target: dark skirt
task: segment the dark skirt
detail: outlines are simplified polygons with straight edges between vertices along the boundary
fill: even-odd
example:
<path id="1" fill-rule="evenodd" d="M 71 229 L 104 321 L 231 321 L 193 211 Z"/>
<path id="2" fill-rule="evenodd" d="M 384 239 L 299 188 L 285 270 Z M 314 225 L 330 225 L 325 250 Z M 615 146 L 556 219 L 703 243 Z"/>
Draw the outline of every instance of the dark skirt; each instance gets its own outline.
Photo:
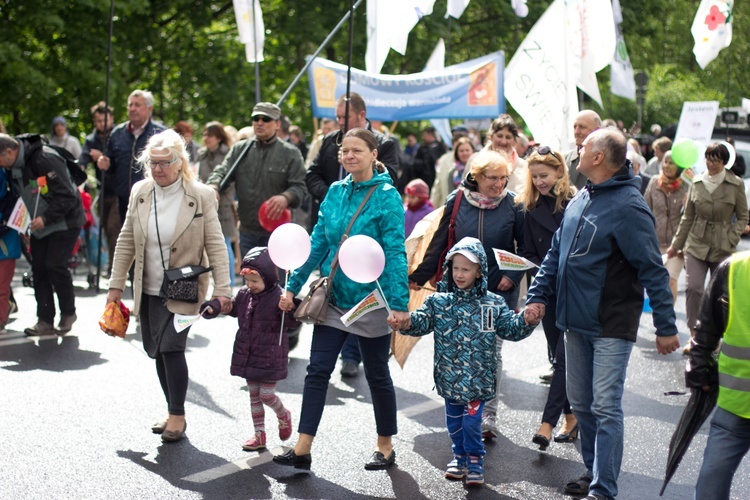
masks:
<path id="1" fill-rule="evenodd" d="M 143 347 L 149 357 L 155 359 L 160 353 L 173 352 L 184 352 L 186 348 L 186 342 L 190 327 L 185 329 L 178 333 L 174 327 L 174 314 L 168 310 L 162 298 L 145 294 L 142 294 L 141 306 L 139 316 Z"/>

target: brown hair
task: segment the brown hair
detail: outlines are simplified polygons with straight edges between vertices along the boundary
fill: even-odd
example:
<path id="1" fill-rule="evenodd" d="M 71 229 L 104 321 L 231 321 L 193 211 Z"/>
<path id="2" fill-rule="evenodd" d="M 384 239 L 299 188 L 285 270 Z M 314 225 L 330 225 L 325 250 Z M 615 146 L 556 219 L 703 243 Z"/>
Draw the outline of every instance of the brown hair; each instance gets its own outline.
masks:
<path id="1" fill-rule="evenodd" d="M 474 147 L 469 137 L 461 137 L 455 141 L 454 145 L 453 154 L 455 161 L 460 161 L 458 155 L 459 148 L 462 144 L 466 144 L 470 146 L 473 153 Z"/>
<path id="2" fill-rule="evenodd" d="M 527 160 L 529 166 L 524 183 L 522 188 L 516 197 L 515 203 L 522 206 L 526 212 L 533 210 L 536 206 L 539 199 L 540 193 L 534 184 L 530 167 L 533 164 L 542 164 L 554 168 L 558 176 L 558 179 L 553 187 L 552 192 L 556 199 L 554 212 L 557 213 L 564 211 L 565 203 L 571 199 L 576 193 L 576 187 L 570 185 L 567 166 L 559 152 L 550 149 L 546 154 L 541 154 L 537 149 L 530 154 Z"/>
<path id="3" fill-rule="evenodd" d="M 370 152 L 377 150 L 378 145 L 377 140 L 372 132 L 363 128 L 355 128 L 350 130 L 344 135 L 344 139 L 350 137 L 358 138 L 365 142 Z M 386 171 L 385 165 L 376 158 L 374 161 L 374 167 L 378 173 L 382 173 Z"/>
<path id="4" fill-rule="evenodd" d="M 507 114 L 500 114 L 492 123 L 487 133 L 488 138 L 504 128 L 507 128 L 510 133 L 515 137 L 513 138 L 518 138 L 518 130 L 517 126 L 515 122 L 511 116 Z"/>
<path id="5" fill-rule="evenodd" d="M 232 140 L 226 131 L 224 126 L 221 122 L 215 121 L 211 121 L 206 124 L 203 131 L 207 135 L 213 136 L 219 139 L 220 143 L 223 143 L 230 147 L 232 146 Z"/>

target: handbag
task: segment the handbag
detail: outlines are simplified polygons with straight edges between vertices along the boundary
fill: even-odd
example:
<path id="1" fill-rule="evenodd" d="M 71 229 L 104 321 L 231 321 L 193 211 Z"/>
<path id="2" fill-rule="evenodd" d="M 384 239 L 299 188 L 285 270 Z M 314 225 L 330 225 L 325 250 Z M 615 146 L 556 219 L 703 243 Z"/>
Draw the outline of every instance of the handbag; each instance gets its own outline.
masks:
<path id="1" fill-rule="evenodd" d="M 435 277 L 435 283 L 441 281 L 443 274 L 443 268 L 448 251 L 456 244 L 455 229 L 457 214 L 463 192 L 459 189 L 458 189 L 454 198 L 454 204 L 449 221 L 448 232 L 448 237 L 446 247 L 441 252 Z"/>
<path id="2" fill-rule="evenodd" d="M 158 295 L 165 300 L 174 300 L 191 303 L 199 303 L 199 276 L 212 270 L 212 267 L 207 267 L 200 265 L 190 265 L 177 268 L 166 269 L 160 237 L 156 204 L 155 189 L 153 193 L 154 207 L 154 214 L 157 236 L 164 275 L 161 287 Z"/>
<path id="3" fill-rule="evenodd" d="M 308 293 L 296 310 L 294 314 L 294 318 L 302 323 L 311 324 L 319 324 L 325 321 L 331 293 L 331 284 L 338 268 L 338 252 L 343 242 L 347 239 L 349 234 L 356 219 L 376 188 L 378 186 L 372 186 L 365 196 L 354 214 L 350 220 L 345 232 L 342 236 L 338 244 L 336 252 L 331 265 L 331 271 L 328 277 L 323 276 L 312 282 Z"/>

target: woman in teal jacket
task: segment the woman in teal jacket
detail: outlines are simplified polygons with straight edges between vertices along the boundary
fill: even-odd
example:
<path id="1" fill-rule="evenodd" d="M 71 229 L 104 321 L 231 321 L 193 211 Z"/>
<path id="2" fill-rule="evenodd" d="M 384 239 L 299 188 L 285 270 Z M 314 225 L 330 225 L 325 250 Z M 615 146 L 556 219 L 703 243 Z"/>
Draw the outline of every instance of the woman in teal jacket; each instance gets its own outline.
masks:
<path id="1" fill-rule="evenodd" d="M 377 141 L 370 131 L 356 127 L 343 137 L 339 159 L 349 175 L 342 180 L 332 184 L 321 206 L 317 223 L 311 236 L 312 250 L 307 262 L 290 276 L 287 293 L 280 301 L 280 308 L 289 311 L 292 307 L 292 299 L 300 290 L 313 270 L 319 267 L 322 275 L 330 275 L 332 262 L 343 234 L 363 199 L 374 185 L 375 189 L 355 221 L 348 236 L 367 235 L 376 240 L 384 250 L 386 265 L 379 282 L 396 319 L 408 318 L 408 298 L 407 263 L 404 242 L 404 215 L 401 198 L 383 164 L 377 161 Z M 339 318 L 376 288 L 375 283 L 363 284 L 353 282 L 340 270 L 334 275 L 327 319 L 314 327 L 310 358 L 305 381 L 299 427 L 299 439 L 294 449 L 273 458 L 276 463 L 304 469 L 310 469 L 312 443 L 324 409 L 329 380 L 342 346 L 350 334 L 356 335 L 362 354 L 365 371 L 372 398 L 378 437 L 375 451 L 364 467 L 369 470 L 385 469 L 396 461 L 391 438 L 397 431 L 395 393 L 388 366 L 390 330 L 387 324 L 387 311 L 380 309 L 369 313 L 346 327 Z"/>

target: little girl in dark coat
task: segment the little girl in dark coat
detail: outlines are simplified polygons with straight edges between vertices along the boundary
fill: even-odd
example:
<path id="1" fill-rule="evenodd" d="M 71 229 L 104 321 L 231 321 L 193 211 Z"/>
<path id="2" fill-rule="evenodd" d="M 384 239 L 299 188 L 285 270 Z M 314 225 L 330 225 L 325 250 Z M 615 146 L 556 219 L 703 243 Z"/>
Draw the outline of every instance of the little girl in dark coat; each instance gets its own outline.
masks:
<path id="1" fill-rule="evenodd" d="M 287 440 L 292 434 L 291 412 L 287 410 L 275 392 L 277 381 L 287 378 L 288 356 L 288 342 L 287 331 L 300 326 L 290 313 L 284 319 L 284 331 L 281 330 L 282 314 L 278 306 L 279 298 L 283 291 L 278 282 L 278 271 L 265 247 L 257 247 L 250 250 L 242 260 L 241 271 L 246 283 L 236 294 L 230 315 L 238 318 L 239 328 L 236 335 L 231 362 L 231 374 L 246 379 L 250 396 L 251 410 L 255 434 L 241 446 L 246 451 L 264 450 L 266 443 L 264 404 L 272 409 L 278 418 L 280 440 Z"/>

